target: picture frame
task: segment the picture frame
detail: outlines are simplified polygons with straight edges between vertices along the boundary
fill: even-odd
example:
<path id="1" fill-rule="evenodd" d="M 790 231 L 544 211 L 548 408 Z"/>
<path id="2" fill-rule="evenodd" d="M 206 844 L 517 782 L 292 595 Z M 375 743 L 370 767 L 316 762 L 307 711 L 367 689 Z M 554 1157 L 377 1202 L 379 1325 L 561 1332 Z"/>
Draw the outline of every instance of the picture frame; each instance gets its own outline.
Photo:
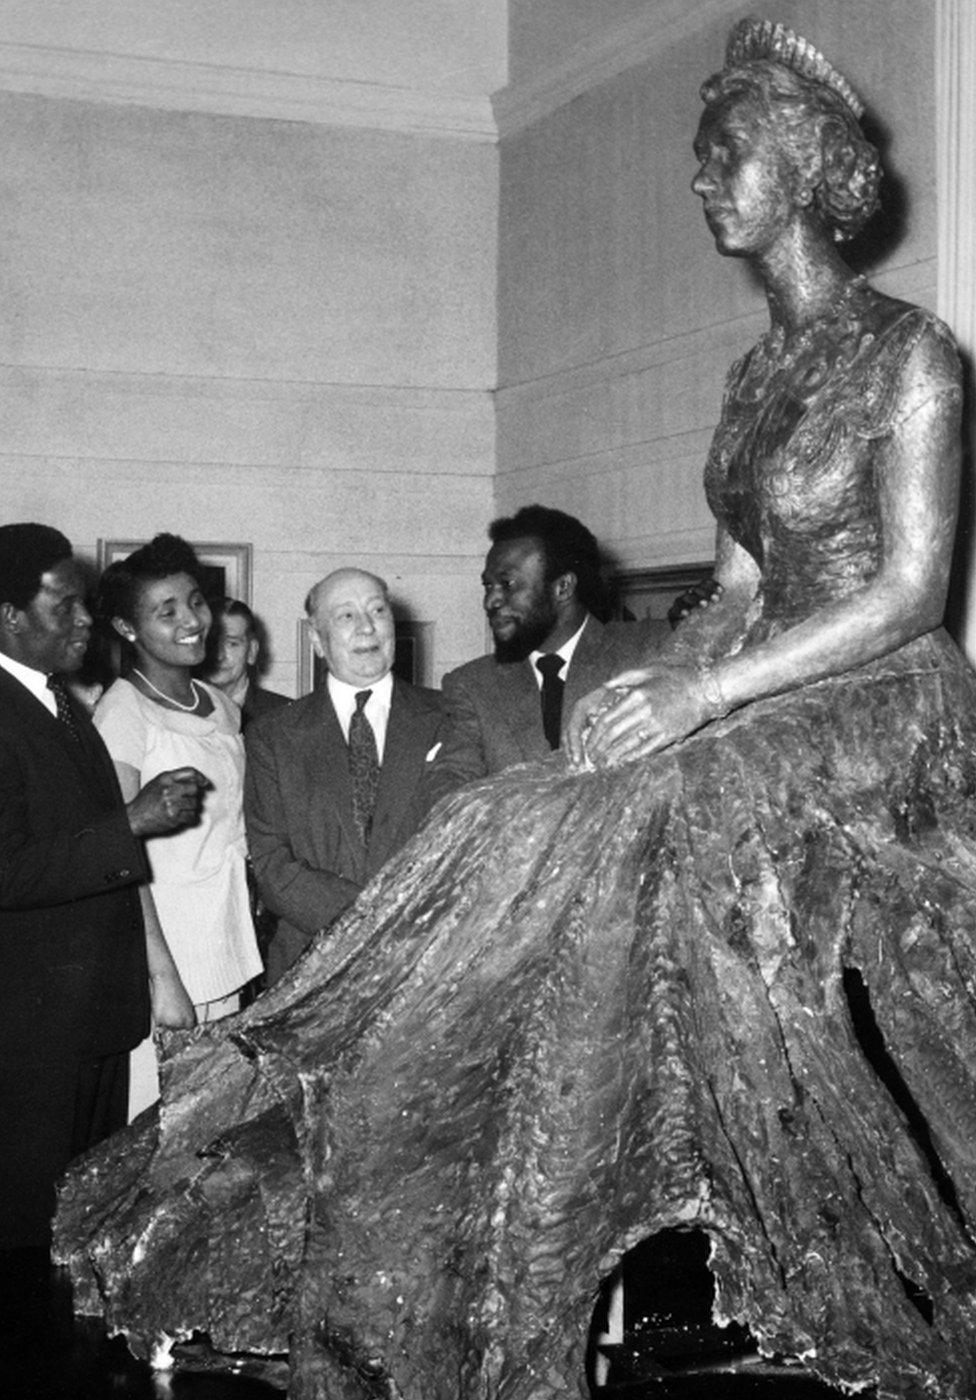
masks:
<path id="1" fill-rule="evenodd" d="M 679 565 L 620 571 L 612 576 L 611 587 L 614 601 L 612 615 L 615 620 L 661 623 L 661 631 L 670 630 L 668 611 L 676 600 L 690 588 L 708 578 L 715 568 L 712 560 Z"/>
<path id="2" fill-rule="evenodd" d="M 434 622 L 399 619 L 395 621 L 396 642 L 393 675 L 412 684 L 432 686 Z M 308 617 L 301 617 L 297 623 L 298 696 L 307 695 L 325 683 L 327 669 L 323 660 L 315 651 Z"/>
<path id="3" fill-rule="evenodd" d="M 251 591 L 253 547 L 249 544 L 189 541 L 204 569 L 204 577 L 201 581 L 208 601 L 231 597 L 251 606 Z M 142 540 L 99 539 L 97 546 L 97 562 L 99 573 L 110 564 L 123 559 L 148 541 Z"/>

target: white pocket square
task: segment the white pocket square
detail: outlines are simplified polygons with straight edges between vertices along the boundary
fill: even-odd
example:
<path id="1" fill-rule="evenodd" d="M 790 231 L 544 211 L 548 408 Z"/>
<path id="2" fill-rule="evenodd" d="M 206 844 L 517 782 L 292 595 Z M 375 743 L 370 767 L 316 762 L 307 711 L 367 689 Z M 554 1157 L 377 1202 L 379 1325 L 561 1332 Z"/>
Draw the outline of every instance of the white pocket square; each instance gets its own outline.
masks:
<path id="1" fill-rule="evenodd" d="M 426 755 L 425 761 L 430 762 L 434 760 L 442 746 L 441 742 L 437 742 Z"/>

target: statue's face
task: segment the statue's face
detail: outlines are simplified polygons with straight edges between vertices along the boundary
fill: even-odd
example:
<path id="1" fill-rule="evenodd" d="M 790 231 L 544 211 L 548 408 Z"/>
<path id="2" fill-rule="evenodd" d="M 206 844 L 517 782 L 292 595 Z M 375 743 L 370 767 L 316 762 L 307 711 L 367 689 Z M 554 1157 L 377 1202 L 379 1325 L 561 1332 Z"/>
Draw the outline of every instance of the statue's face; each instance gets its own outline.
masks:
<path id="1" fill-rule="evenodd" d="M 707 106 L 702 116 L 693 147 L 699 163 L 691 188 L 703 201 L 705 218 L 720 253 L 728 256 L 755 257 L 770 251 L 791 226 L 799 211 L 793 195 L 794 179 L 775 127 L 755 101 L 742 94 L 733 94 Z"/>

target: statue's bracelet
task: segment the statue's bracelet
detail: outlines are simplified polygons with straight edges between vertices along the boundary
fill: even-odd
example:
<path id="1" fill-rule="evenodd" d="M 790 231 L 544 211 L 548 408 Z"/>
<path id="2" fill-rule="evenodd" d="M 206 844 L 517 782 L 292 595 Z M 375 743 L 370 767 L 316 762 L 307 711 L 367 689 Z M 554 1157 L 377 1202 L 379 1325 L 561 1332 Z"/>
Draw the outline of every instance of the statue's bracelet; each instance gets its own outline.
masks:
<path id="1" fill-rule="evenodd" d="M 712 718 L 718 718 L 724 716 L 729 712 L 730 706 L 723 692 L 719 678 L 708 664 L 699 666 L 698 671 L 699 682 L 702 694 L 709 708 L 713 713 Z"/>

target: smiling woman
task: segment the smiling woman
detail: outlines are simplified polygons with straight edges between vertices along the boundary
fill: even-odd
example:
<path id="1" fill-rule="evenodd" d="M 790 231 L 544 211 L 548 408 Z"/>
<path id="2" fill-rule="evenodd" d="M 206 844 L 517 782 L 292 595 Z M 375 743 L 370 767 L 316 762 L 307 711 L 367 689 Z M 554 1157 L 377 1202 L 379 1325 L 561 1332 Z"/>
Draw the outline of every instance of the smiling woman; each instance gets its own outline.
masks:
<path id="1" fill-rule="evenodd" d="M 242 807 L 243 757 L 239 711 L 219 690 L 196 679 L 192 672 L 203 663 L 212 614 L 201 589 L 201 566 L 191 546 L 178 537 L 163 534 L 105 570 L 99 584 L 96 608 L 102 623 L 109 625 L 128 647 L 132 663 L 126 676 L 113 684 L 95 709 L 95 721 L 113 757 L 124 795 L 129 796 L 160 770 L 190 765 L 197 768 L 210 780 L 199 823 L 174 837 L 147 843 L 154 880 L 142 893 L 144 913 L 157 955 L 150 965 L 154 1018 L 157 1027 L 184 1027 L 238 1010 L 240 988 L 262 971 L 248 903 Z M 157 1097 L 153 1055 L 143 1049 L 134 1063 L 133 1113 Z"/>

